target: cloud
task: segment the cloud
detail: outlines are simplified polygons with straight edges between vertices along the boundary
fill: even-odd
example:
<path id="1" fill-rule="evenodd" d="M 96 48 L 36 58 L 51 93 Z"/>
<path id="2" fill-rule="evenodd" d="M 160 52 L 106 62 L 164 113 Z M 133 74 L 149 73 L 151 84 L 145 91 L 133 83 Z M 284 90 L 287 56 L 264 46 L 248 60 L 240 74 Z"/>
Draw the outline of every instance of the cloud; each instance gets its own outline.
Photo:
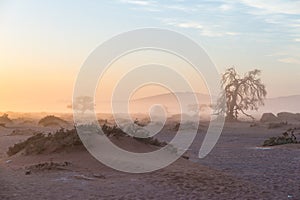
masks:
<path id="1" fill-rule="evenodd" d="M 219 29 L 219 26 L 213 25 L 204 25 L 198 22 L 192 21 L 180 21 L 172 19 L 160 19 L 161 22 L 167 25 L 173 26 L 176 27 L 190 29 L 194 29 L 200 31 L 200 34 L 204 36 L 210 37 L 214 37 L 231 36 L 235 36 L 240 34 L 236 32 L 229 32 L 221 30 L 217 30 Z M 218 29 L 215 28 L 218 27 Z"/>
<path id="2" fill-rule="evenodd" d="M 297 39 L 293 39 L 295 40 L 293 41 L 300 42 L 300 38 L 295 38 Z"/>
<path id="3" fill-rule="evenodd" d="M 264 55 L 270 57 L 275 57 L 286 56 L 289 54 L 285 52 L 277 52 L 275 53 Z"/>
<path id="4" fill-rule="evenodd" d="M 199 29 L 203 29 L 203 26 L 201 24 L 194 22 L 188 22 L 184 23 L 179 23 L 175 25 L 182 28 L 190 28 Z"/>
<path id="5" fill-rule="evenodd" d="M 262 18 L 265 22 L 269 24 L 276 25 L 275 29 L 281 26 L 281 34 L 285 34 L 287 37 L 291 37 L 291 40 L 297 41 L 298 36 L 293 33 L 300 33 L 300 21 L 299 17 L 300 13 L 300 1 L 290 0 L 266 0 L 262 1 L 258 0 L 241 0 L 241 3 L 252 9 L 247 12 L 259 18 Z"/>
<path id="6" fill-rule="evenodd" d="M 233 6 L 228 4 L 223 4 L 219 7 L 221 11 L 228 11 L 233 9 Z"/>
<path id="7" fill-rule="evenodd" d="M 156 12 L 161 12 L 162 10 L 155 7 L 148 7 L 145 6 L 141 7 L 137 7 L 139 8 L 135 7 L 130 8 L 130 9 L 135 10 L 141 11 Z"/>
<path id="8" fill-rule="evenodd" d="M 175 5 L 163 5 L 161 6 L 167 9 L 180 11 L 189 12 L 193 12 L 198 10 L 197 8 L 193 7 L 189 7 L 178 4 L 173 4 Z"/>
<path id="9" fill-rule="evenodd" d="M 240 35 L 240 33 L 234 32 L 227 32 L 225 33 L 226 35 L 235 36 Z"/>
<path id="10" fill-rule="evenodd" d="M 224 35 L 220 32 L 214 32 L 208 29 L 203 29 L 201 33 L 201 35 L 209 37 L 221 37 Z"/>
<path id="11" fill-rule="evenodd" d="M 166 13 L 171 17 L 177 17 L 188 14 L 185 18 L 186 21 L 181 21 L 177 22 L 173 21 L 164 22 L 164 24 L 188 29 L 194 29 L 200 32 L 201 35 L 211 37 L 234 36 L 240 35 L 240 32 L 247 31 L 248 27 L 242 26 L 239 23 L 244 23 L 243 19 L 248 18 L 250 14 L 256 16 L 248 21 L 253 24 L 256 19 L 258 26 L 263 27 L 263 25 L 268 25 L 261 29 L 256 29 L 257 34 L 266 33 L 265 35 L 272 37 L 274 35 L 269 33 L 277 31 L 277 34 L 283 34 L 292 41 L 298 42 L 300 29 L 300 20 L 298 15 L 300 15 L 300 1 L 288 0 L 250 0 L 232 1 L 227 0 L 205 1 L 199 2 L 195 1 L 173 0 L 169 1 L 147 0 L 118 0 L 118 1 L 132 5 L 132 9 L 142 11 L 161 13 Z M 232 12 L 232 10 L 236 10 L 240 12 Z M 201 19 L 201 22 L 196 22 Z M 186 20 L 188 18 L 191 20 Z M 218 25 L 221 27 L 216 27 Z"/>
<path id="12" fill-rule="evenodd" d="M 292 57 L 290 57 L 286 58 L 278 59 L 279 62 L 290 64 L 300 64 L 300 60 Z"/>
<path id="13" fill-rule="evenodd" d="M 300 14 L 300 3 L 299 1 L 289 0 L 263 0 L 265 1 L 257 0 L 241 0 L 242 3 L 250 7 L 256 8 L 262 10 L 266 14 Z"/>
<path id="14" fill-rule="evenodd" d="M 121 0 L 122 3 L 135 4 L 133 5 L 147 6 L 152 5 L 157 2 L 152 1 L 142 0 Z"/>

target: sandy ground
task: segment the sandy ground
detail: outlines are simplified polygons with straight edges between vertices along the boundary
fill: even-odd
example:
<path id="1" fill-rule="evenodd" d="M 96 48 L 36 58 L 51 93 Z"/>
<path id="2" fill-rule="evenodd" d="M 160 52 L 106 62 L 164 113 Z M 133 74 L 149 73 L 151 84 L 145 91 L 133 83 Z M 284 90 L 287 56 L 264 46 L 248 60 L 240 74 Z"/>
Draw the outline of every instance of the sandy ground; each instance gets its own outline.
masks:
<path id="1" fill-rule="evenodd" d="M 1 128 L 0 133 L 0 199 L 120 199 L 300 199 L 300 150 L 299 145 L 286 145 L 269 149 L 259 147 L 263 141 L 271 136 L 276 136 L 286 129 L 270 129 L 260 126 L 250 128 L 248 123 L 227 124 L 219 141 L 210 155 L 203 159 L 198 159 L 197 155 L 204 135 L 205 127 L 201 129 L 189 152 L 190 160 L 180 159 L 168 167 L 151 173 L 141 174 L 129 174 L 116 171 L 103 165 L 93 158 L 82 148 L 77 148 L 68 153 L 31 156 L 16 155 L 8 158 L 5 152 L 14 143 L 27 139 L 28 135 L 10 135 L 11 129 Z M 67 166 L 50 170 L 31 170 L 29 175 L 26 175 L 27 168 L 35 164 L 44 162 L 71 163 Z M 160 139 L 168 140 L 173 136 L 174 131 L 166 130 L 159 135 Z"/>
<path id="2" fill-rule="evenodd" d="M 199 159 L 198 156 L 199 149 L 203 140 L 204 134 L 198 134 L 188 153 L 191 161 L 219 170 L 228 174 L 235 178 L 252 183 L 261 188 L 265 188 L 276 196 L 281 197 L 281 199 L 300 199 L 300 144 L 281 145 L 272 147 L 262 147 L 263 141 L 268 138 L 275 136 L 278 136 L 289 128 L 300 127 L 300 125 L 289 125 L 285 127 L 274 129 L 268 129 L 265 125 L 261 124 L 255 127 L 250 127 L 250 123 L 227 123 L 224 128 L 221 136 L 217 144 L 210 154 L 203 159 Z M 172 136 L 172 133 L 167 133 L 159 139 L 166 140 Z M 300 139 L 300 134 L 297 132 L 296 137 Z M 200 131 L 204 133 L 206 129 L 205 128 Z"/>

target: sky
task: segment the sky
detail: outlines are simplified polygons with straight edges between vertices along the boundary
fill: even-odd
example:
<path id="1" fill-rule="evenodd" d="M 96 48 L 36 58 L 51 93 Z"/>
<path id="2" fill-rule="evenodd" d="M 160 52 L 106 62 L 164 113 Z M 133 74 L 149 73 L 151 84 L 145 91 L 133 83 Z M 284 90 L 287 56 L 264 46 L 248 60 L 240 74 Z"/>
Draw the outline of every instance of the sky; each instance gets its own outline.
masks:
<path id="1" fill-rule="evenodd" d="M 242 0 L 238 1 L 228 0 L 162 0 L 105 0 L 99 1 L 67 0 L 63 1 L 53 0 L 40 1 L 36 0 L 0 0 L 0 111 L 65 111 L 72 100 L 73 86 L 81 66 L 90 53 L 99 45 L 113 36 L 123 32 L 139 28 L 150 27 L 166 28 L 186 35 L 202 46 L 221 73 L 228 67 L 234 67 L 242 74 L 255 68 L 262 69 L 262 80 L 267 85 L 268 97 L 274 97 L 300 94 L 299 82 L 300 72 L 300 1 L 292 0 L 266 0 L 262 1 L 254 0 Z"/>

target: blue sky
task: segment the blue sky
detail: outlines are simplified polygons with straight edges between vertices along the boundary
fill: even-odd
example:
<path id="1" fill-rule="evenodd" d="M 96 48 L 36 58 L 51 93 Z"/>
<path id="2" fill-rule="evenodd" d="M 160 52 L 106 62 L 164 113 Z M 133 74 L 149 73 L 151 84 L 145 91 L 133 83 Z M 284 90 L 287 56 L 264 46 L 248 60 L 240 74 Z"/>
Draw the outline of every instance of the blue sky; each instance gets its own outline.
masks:
<path id="1" fill-rule="evenodd" d="M 13 75 L 20 74 L 21 80 L 28 81 L 24 76 L 31 80 L 36 76 L 36 83 L 41 79 L 55 76 L 56 82 L 70 80 L 70 88 L 81 65 L 92 50 L 104 41 L 121 32 L 144 27 L 155 27 L 171 29 L 185 34 L 193 39 L 203 47 L 217 66 L 222 71 L 228 67 L 234 66 L 242 73 L 257 67 L 263 71 L 263 80 L 266 84 L 270 97 L 287 95 L 300 94 L 299 84 L 300 70 L 300 1 L 290 0 L 266 0 L 262 1 L 250 0 L 233 1 L 229 0 L 206 0 L 202 1 L 190 0 L 115 0 L 99 1 L 67 0 L 63 1 L 53 0 L 40 1 L 36 0 L 0 0 L 0 77 L 5 81 L 8 77 L 13 80 Z M 23 87 L 15 87 L 15 93 L 21 92 Z M 2 88 L 11 86 L 7 83 L 2 81 Z M 70 77 L 60 76 L 60 74 L 68 74 Z"/>

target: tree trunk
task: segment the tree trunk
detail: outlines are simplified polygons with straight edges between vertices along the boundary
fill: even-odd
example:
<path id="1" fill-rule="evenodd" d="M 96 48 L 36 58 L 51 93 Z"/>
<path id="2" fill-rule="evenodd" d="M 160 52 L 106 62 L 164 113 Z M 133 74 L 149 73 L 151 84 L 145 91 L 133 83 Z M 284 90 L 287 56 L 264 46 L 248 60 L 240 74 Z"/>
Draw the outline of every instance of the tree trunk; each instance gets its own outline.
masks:
<path id="1" fill-rule="evenodd" d="M 229 106 L 229 110 L 226 117 L 226 120 L 231 121 L 236 121 L 237 119 L 235 115 L 234 114 L 234 108 L 236 107 L 237 95 L 237 89 L 239 88 L 237 88 L 232 97 L 232 99 Z"/>

